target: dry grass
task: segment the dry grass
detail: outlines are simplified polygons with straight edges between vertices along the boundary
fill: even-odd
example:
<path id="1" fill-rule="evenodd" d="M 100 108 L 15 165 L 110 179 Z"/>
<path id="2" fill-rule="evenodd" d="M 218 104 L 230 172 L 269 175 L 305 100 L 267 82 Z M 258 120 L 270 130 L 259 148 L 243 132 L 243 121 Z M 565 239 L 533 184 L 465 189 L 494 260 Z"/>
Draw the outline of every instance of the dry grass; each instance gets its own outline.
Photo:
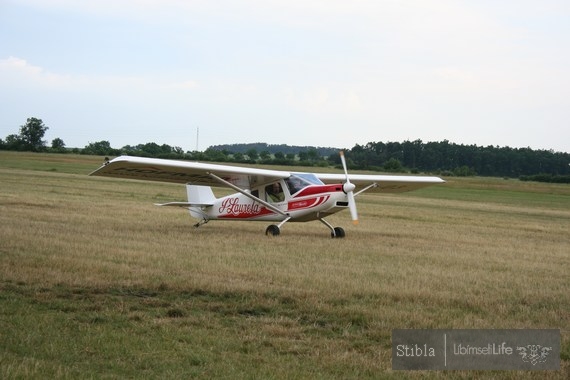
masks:
<path id="1" fill-rule="evenodd" d="M 40 165 L 43 171 L 35 171 L 33 154 L 23 166 L 12 165 L 13 155 L 0 164 L 0 300 L 5 306 L 0 318 L 4 333 L 0 334 L 0 364 L 2 377 L 75 377 L 79 374 L 89 377 L 266 377 L 341 378 L 423 376 L 473 377 L 489 375 L 484 372 L 391 372 L 391 330 L 397 328 L 561 328 L 563 345 L 562 370 L 545 374 L 552 378 L 566 378 L 570 370 L 570 281 L 570 190 L 569 186 L 521 183 L 513 180 L 469 179 L 452 181 L 444 186 L 401 195 L 364 195 L 357 200 L 362 224 L 352 228 L 347 214 L 331 216 L 332 224 L 345 226 L 348 236 L 342 240 L 330 239 L 328 230 L 321 223 L 287 224 L 277 239 L 264 236 L 265 223 L 212 222 L 198 229 L 191 228 L 192 220 L 184 211 L 154 207 L 152 203 L 167 200 L 185 200 L 183 186 L 88 177 L 84 174 L 97 167 L 98 159 L 81 157 L 76 161 L 64 156 Z M 532 377 L 532 373 L 491 372 L 495 378 Z"/>

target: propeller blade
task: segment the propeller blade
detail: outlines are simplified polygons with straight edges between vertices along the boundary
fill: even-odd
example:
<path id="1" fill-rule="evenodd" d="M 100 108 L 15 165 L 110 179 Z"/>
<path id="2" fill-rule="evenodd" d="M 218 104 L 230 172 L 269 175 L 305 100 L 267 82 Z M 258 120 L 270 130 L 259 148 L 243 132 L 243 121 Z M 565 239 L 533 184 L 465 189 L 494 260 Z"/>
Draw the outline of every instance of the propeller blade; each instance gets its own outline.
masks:
<path id="1" fill-rule="evenodd" d="M 341 161 L 345 174 L 346 178 L 346 182 L 349 183 L 351 182 L 349 180 L 347 166 L 345 158 L 344 153 L 343 151 L 340 151 L 340 155 Z"/>
<path id="2" fill-rule="evenodd" d="M 353 223 L 353 224 L 357 225 L 358 223 L 358 217 L 356 205 L 353 192 L 351 190 L 347 195 L 348 199 L 349 211 L 350 209 L 351 216 Z"/>
<path id="3" fill-rule="evenodd" d="M 352 184 L 349 179 L 348 170 L 343 150 L 339 152 L 341 159 L 346 178 L 346 182 L 343 186 L 343 189 L 347 195 L 348 200 L 348 204 L 351 215 L 352 220 L 354 225 L 358 224 L 358 216 L 357 211 L 356 204 L 353 191 L 355 189 L 355 185 Z"/>

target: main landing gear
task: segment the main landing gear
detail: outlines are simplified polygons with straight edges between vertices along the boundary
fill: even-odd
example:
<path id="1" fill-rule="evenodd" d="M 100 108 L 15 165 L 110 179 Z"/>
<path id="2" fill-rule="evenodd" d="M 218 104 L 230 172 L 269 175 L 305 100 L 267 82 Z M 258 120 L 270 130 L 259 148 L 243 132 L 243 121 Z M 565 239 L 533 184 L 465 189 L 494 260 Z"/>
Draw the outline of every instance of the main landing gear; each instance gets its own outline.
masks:
<path id="1" fill-rule="evenodd" d="M 280 228 L 276 225 L 271 225 L 269 226 L 268 226 L 265 232 L 266 235 L 269 236 L 278 236 L 280 233 Z"/>
<path id="2" fill-rule="evenodd" d="M 345 236 L 345 232 L 343 228 L 339 227 L 334 227 L 329 223 L 320 217 L 319 220 L 329 228 L 331 232 L 331 238 L 344 238 Z M 277 225 L 269 225 L 264 233 L 268 236 L 276 236 L 280 235 L 280 228 L 284 223 L 285 221 Z"/>
<path id="3" fill-rule="evenodd" d="M 287 216 L 286 218 L 277 225 L 271 225 L 267 227 L 266 231 L 266 235 L 269 236 L 278 236 L 280 233 L 280 229 L 285 223 L 291 219 L 291 216 Z"/>

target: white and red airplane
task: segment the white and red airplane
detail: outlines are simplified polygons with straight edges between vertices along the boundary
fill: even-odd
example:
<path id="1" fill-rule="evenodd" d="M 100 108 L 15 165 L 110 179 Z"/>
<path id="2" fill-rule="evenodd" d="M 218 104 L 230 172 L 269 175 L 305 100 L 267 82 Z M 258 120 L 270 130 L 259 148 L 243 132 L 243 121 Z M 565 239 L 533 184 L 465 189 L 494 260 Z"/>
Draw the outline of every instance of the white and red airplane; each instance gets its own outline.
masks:
<path id="1" fill-rule="evenodd" d="M 194 227 L 198 227 L 212 220 L 264 221 L 278 223 L 269 225 L 266 230 L 266 235 L 279 235 L 282 227 L 288 222 L 304 222 L 318 220 L 330 228 L 332 238 L 343 238 L 346 232 L 340 227 L 334 227 L 324 218 L 330 215 L 349 208 L 354 224 L 358 223 L 355 197 L 366 191 L 384 192 L 389 193 L 403 192 L 446 182 L 439 177 L 348 174 L 344 155 L 341 151 L 341 159 L 345 174 L 293 172 L 184 161 L 123 156 L 118 157 L 106 163 L 90 175 L 142 180 L 180 183 L 186 184 L 188 202 L 172 202 L 156 205 L 161 206 L 175 206 L 187 208 L 192 216 L 200 220 Z M 233 188 L 237 193 L 218 198 L 214 194 L 210 186 Z"/>

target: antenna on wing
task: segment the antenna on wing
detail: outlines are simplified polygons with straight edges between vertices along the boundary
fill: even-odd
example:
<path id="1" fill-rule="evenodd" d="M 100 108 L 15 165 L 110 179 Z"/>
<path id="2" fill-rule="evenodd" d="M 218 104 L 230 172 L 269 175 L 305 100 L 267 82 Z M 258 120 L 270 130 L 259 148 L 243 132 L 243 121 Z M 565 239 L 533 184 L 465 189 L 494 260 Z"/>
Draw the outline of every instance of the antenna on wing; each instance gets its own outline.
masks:
<path id="1" fill-rule="evenodd" d="M 343 185 L 343 190 L 347 195 L 349 208 L 354 225 L 358 224 L 358 218 L 356 205 L 353 191 L 357 187 L 351 183 L 349 178 L 344 152 L 340 151 L 341 160 L 346 177 L 346 181 Z"/>

